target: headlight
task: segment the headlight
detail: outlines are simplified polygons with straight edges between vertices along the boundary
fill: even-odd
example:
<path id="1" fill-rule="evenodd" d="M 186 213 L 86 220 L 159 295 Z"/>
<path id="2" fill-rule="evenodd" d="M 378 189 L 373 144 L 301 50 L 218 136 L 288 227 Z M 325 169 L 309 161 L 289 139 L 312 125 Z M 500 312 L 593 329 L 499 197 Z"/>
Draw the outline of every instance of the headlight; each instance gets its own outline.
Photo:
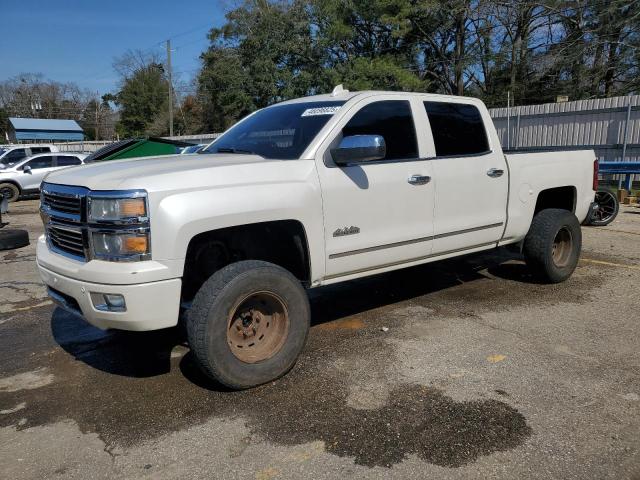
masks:
<path id="1" fill-rule="evenodd" d="M 146 197 L 126 198 L 111 198 L 91 197 L 89 203 L 89 213 L 88 211 L 89 222 L 136 222 L 147 218 Z"/>
<path id="2" fill-rule="evenodd" d="M 94 231 L 91 236 L 94 258 L 106 260 L 140 260 L 148 257 L 150 250 L 150 240 L 148 232 L 120 232 L 116 231 L 112 232 Z"/>
<path id="3" fill-rule="evenodd" d="M 119 191 L 89 192 L 87 204 L 87 220 L 89 225 L 91 257 L 96 259 L 110 261 L 137 261 L 151 259 L 150 226 L 147 193 L 141 190 L 132 191 Z"/>

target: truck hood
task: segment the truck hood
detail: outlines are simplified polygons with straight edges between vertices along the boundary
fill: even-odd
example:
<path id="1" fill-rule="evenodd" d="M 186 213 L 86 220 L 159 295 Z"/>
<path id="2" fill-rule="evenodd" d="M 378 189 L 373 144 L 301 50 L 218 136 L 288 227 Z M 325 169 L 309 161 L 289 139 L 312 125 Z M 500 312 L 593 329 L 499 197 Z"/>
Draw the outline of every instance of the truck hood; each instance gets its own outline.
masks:
<path id="1" fill-rule="evenodd" d="M 92 190 L 111 190 L 144 189 L 150 193 L 158 191 L 195 189 L 223 184 L 247 183 L 251 178 L 256 176 L 257 165 L 290 162 L 290 160 L 271 160 L 255 155 L 233 154 L 200 154 L 196 155 L 172 155 L 97 162 L 52 173 L 45 178 L 46 182 L 58 184 L 87 187 Z"/>

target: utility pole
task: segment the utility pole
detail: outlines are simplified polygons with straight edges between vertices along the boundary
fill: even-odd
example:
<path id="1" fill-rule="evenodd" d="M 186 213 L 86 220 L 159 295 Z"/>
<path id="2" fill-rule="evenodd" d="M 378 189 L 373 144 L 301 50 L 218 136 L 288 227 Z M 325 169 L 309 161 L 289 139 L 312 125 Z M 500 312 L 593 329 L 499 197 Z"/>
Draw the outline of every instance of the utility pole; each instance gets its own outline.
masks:
<path id="1" fill-rule="evenodd" d="M 508 89 L 507 94 L 507 129 L 506 133 L 507 139 L 507 150 L 509 150 L 511 145 L 510 138 L 510 118 L 511 114 L 510 109 L 510 92 Z"/>
<path id="2" fill-rule="evenodd" d="M 168 75 L 169 87 L 169 135 L 173 137 L 173 97 L 172 78 L 171 55 L 171 51 L 170 40 L 166 40 L 167 62 Z"/>
<path id="3" fill-rule="evenodd" d="M 99 117 L 99 113 L 100 103 L 98 99 L 99 99 L 99 92 L 96 92 L 96 101 L 95 122 L 94 126 L 95 130 L 95 141 L 99 140 L 99 123 L 98 125 Z"/>

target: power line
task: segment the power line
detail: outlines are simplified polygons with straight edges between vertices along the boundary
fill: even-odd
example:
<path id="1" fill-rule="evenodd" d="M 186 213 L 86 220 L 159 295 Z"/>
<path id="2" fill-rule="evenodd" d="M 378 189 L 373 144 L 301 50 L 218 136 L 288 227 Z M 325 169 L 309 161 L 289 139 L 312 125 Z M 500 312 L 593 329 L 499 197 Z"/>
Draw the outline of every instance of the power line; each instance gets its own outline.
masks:
<path id="1" fill-rule="evenodd" d="M 179 33 L 170 36 L 162 40 L 155 42 L 147 47 L 139 49 L 142 53 L 150 53 L 155 50 L 162 47 L 162 46 L 167 40 L 171 40 L 204 30 L 212 28 L 211 23 L 207 23 Z M 90 78 L 96 80 L 104 79 L 115 75 L 112 69 L 108 74 L 102 70 L 94 74 L 90 74 L 79 77 L 82 79 L 86 79 Z M 195 42 L 189 42 L 176 47 L 175 50 L 177 50 Z"/>

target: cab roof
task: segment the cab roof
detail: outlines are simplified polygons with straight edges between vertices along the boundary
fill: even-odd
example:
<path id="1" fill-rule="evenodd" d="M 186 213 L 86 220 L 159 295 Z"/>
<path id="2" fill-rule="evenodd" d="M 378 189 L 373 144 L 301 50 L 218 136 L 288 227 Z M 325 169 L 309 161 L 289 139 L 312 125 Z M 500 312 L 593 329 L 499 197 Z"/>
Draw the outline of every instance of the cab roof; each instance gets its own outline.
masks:
<path id="1" fill-rule="evenodd" d="M 469 97 L 418 92 L 390 91 L 380 91 L 376 90 L 356 91 L 340 90 L 336 91 L 334 88 L 334 93 L 309 96 L 288 100 L 274 104 L 275 105 L 281 105 L 311 102 L 336 101 L 347 101 L 357 97 L 367 97 L 377 95 L 416 95 L 422 97 L 429 97 L 435 100 L 463 101 L 471 103 L 478 103 L 481 101 L 474 97 Z"/>

